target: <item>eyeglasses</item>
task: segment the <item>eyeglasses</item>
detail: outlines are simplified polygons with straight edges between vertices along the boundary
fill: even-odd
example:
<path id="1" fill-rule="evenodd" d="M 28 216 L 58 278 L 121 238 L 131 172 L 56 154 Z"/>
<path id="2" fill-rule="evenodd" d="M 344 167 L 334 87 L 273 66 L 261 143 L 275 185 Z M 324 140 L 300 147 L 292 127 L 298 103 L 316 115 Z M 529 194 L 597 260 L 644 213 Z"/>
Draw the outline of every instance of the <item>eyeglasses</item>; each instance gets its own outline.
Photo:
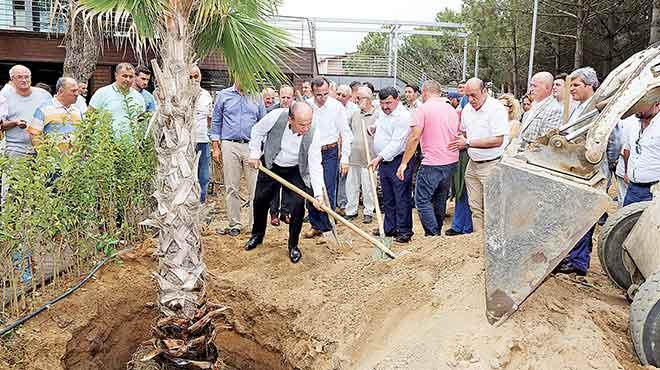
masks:
<path id="1" fill-rule="evenodd" d="M 12 77 L 17 80 L 26 80 L 26 81 L 31 79 L 31 75 L 19 75 Z"/>

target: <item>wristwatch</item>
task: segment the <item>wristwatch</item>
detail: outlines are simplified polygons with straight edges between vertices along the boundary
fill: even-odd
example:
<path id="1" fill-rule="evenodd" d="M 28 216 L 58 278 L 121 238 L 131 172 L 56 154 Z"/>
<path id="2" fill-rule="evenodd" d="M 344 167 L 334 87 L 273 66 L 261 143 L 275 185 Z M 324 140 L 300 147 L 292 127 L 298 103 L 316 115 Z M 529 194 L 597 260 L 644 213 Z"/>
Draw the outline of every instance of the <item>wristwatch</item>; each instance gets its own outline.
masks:
<path id="1" fill-rule="evenodd" d="M 470 147 L 469 139 L 466 139 L 465 144 L 465 149 L 469 149 Z"/>

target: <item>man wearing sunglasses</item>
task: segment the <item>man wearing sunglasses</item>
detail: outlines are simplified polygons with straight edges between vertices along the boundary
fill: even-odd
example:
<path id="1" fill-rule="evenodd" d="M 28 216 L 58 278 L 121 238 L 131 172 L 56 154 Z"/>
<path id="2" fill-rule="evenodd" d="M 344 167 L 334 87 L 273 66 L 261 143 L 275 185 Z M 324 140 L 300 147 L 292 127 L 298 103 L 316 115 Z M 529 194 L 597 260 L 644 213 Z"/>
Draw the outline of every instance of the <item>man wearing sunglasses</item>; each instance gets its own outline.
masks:
<path id="1" fill-rule="evenodd" d="M 623 203 L 624 207 L 633 203 L 652 200 L 651 187 L 660 181 L 660 126 L 658 112 L 660 112 L 660 89 L 656 88 L 649 93 L 633 108 L 637 110 L 636 116 L 639 120 L 634 129 L 629 130 L 629 136 L 624 143 L 623 153 L 626 172 L 624 180 L 629 186 Z"/>

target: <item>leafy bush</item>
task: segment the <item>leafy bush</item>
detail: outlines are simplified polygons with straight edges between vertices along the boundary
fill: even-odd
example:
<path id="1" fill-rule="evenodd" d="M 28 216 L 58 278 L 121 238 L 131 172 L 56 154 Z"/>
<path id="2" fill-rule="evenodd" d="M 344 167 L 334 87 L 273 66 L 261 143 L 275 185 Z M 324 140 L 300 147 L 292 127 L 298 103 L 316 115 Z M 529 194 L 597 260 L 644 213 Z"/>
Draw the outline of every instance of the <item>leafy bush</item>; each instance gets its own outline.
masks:
<path id="1" fill-rule="evenodd" d="M 154 206 L 153 194 L 153 178 L 156 166 L 156 158 L 152 135 L 146 135 L 148 118 L 141 122 L 132 114 L 132 134 L 116 138 L 113 132 L 111 116 L 108 112 L 88 112 L 74 133 L 75 138 L 68 150 L 62 152 L 60 139 L 46 134 L 37 148 L 37 156 L 18 159 L 0 156 L 0 169 L 9 188 L 4 204 L 0 207 L 0 275 L 2 279 L 3 297 L 13 296 L 14 288 L 22 285 L 34 287 L 43 283 L 51 271 L 74 270 L 79 272 L 100 257 L 114 253 L 120 241 L 135 242 L 142 239 L 144 230 L 137 224 L 146 217 Z"/>

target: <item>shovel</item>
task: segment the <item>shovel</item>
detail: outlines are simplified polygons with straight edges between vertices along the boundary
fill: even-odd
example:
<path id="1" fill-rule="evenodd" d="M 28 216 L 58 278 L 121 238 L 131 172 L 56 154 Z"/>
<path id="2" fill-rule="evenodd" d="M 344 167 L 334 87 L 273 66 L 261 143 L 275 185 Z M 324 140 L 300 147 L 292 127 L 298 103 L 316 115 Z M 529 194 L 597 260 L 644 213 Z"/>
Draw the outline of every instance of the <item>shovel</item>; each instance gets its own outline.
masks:
<path id="1" fill-rule="evenodd" d="M 341 246 L 340 242 L 337 235 L 336 227 L 335 222 L 331 221 L 330 220 L 331 230 L 332 234 L 338 248 Z M 331 204 L 326 188 L 324 186 L 323 191 L 324 200 L 325 204 Z"/>
<path id="2" fill-rule="evenodd" d="M 326 204 L 322 204 L 320 208 L 330 216 L 340 222 L 363 238 L 371 243 L 383 253 L 392 259 L 393 259 L 397 256 L 383 243 L 370 235 L 339 215 Z M 305 192 L 265 167 L 262 163 L 259 166 L 259 170 L 277 181 L 281 184 L 305 199 L 313 203 L 317 201 L 314 197 Z"/>
<path id="3" fill-rule="evenodd" d="M 377 184 L 373 168 L 367 165 L 372 192 L 371 196 L 373 197 L 375 207 L 376 219 L 378 224 L 378 228 L 380 236 L 379 239 L 383 244 L 389 248 L 392 242 L 392 239 L 385 236 L 384 225 L 377 194 Z M 369 149 L 367 131 L 366 125 L 364 124 L 364 120 L 362 120 L 362 132 L 367 163 L 367 164 L 371 163 L 371 154 Z M 383 259 L 388 258 L 379 250 L 375 249 L 374 252 L 376 258 Z M 370 196 L 365 194 L 362 196 Z"/>

